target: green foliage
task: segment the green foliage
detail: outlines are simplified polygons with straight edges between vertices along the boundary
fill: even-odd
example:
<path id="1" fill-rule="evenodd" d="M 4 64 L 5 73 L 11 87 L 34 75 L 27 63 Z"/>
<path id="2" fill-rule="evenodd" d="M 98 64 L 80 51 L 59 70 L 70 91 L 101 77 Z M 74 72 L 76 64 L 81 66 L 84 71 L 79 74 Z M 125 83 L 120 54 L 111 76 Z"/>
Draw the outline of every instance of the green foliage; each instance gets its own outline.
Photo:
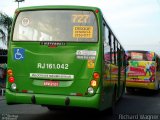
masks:
<path id="1" fill-rule="evenodd" d="M 3 43 L 6 44 L 9 39 L 10 31 L 11 31 L 11 27 L 13 19 L 13 18 L 8 16 L 7 14 L 0 12 L 0 27 L 1 25 L 0 32 L 1 36 L 0 37 L 1 37 L 0 41 L 1 39 Z M 6 30 L 7 30 L 7 34 L 3 31 Z M 7 42 L 5 38 L 5 37 L 8 36 L 7 38 Z"/>
<path id="2" fill-rule="evenodd" d="M 3 43 L 6 43 L 5 38 L 5 34 L 3 30 L 1 28 L 0 31 L 0 41 L 1 39 Z"/>

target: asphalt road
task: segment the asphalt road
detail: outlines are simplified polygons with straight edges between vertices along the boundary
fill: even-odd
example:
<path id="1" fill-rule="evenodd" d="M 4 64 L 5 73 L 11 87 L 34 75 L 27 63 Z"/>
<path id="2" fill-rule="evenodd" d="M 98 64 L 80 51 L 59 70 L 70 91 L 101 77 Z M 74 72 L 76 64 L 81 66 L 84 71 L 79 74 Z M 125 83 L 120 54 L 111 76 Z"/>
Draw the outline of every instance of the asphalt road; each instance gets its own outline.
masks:
<path id="1" fill-rule="evenodd" d="M 129 120 L 127 119 L 136 120 L 160 120 L 160 92 L 158 93 L 146 91 L 137 91 L 136 93 L 132 94 L 125 94 L 122 99 L 117 102 L 116 106 L 115 115 L 111 115 L 107 113 L 97 113 L 93 111 L 82 110 L 78 110 L 54 111 L 50 111 L 45 107 L 43 107 L 39 105 L 26 105 L 28 104 L 20 105 L 7 105 L 5 100 L 0 100 L 0 120 L 49 120 L 114 120 L 112 119 L 119 120 Z"/>

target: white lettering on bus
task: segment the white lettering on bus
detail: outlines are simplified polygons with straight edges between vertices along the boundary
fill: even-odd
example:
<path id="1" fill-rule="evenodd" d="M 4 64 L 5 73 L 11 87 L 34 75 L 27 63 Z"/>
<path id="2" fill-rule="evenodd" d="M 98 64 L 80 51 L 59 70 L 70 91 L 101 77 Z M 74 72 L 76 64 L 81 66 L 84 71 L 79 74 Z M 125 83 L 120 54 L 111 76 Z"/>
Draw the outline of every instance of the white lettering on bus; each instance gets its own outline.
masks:
<path id="1" fill-rule="evenodd" d="M 55 64 L 41 63 L 37 63 L 37 68 L 40 69 L 69 69 L 69 64 Z"/>

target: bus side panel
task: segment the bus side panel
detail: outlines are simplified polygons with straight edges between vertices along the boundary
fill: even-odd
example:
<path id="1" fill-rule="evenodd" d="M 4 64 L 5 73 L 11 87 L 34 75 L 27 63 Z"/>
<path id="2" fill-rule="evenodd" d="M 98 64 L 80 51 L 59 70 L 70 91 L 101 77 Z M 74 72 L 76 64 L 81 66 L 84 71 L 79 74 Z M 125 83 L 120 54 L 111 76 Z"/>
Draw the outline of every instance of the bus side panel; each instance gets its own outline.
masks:
<path id="1" fill-rule="evenodd" d="M 156 88 L 157 90 L 160 89 L 160 71 L 158 69 L 156 72 L 155 82 L 156 80 Z"/>

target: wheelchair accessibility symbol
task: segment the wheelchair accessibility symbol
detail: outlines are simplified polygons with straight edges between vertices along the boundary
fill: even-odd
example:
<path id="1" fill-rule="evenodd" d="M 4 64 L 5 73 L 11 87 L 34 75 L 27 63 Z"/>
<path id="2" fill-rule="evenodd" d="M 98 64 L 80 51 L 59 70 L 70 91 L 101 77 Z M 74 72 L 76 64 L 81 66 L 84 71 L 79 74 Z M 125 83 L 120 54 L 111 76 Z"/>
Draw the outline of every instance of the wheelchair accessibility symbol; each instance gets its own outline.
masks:
<path id="1" fill-rule="evenodd" d="M 14 51 L 14 59 L 17 60 L 24 60 L 24 54 L 25 50 L 21 48 L 15 48 Z"/>

